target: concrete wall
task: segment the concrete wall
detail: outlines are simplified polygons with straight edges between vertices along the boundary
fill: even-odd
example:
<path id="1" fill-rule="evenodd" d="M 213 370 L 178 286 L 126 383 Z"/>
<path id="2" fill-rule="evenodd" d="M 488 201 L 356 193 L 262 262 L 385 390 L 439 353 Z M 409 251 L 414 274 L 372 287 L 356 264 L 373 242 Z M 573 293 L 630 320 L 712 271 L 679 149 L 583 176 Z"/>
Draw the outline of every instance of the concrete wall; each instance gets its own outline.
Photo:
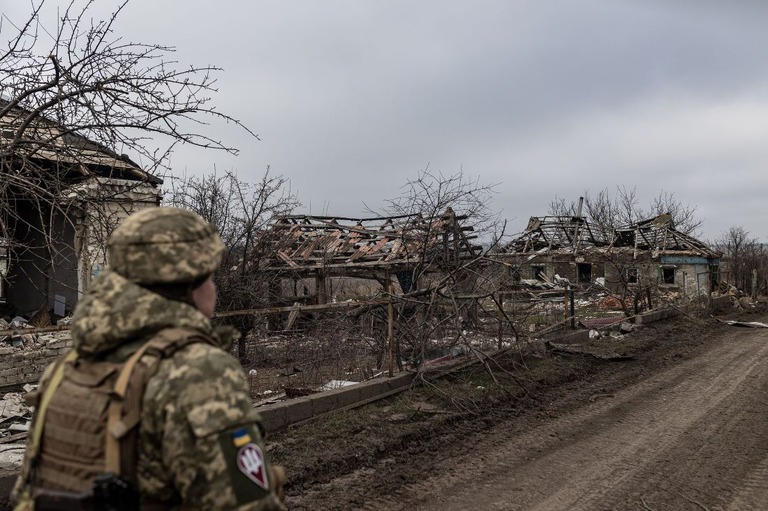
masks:
<path id="1" fill-rule="evenodd" d="M 673 317 L 679 315 L 679 311 L 677 309 L 669 308 L 646 312 L 635 317 L 635 324 L 645 324 Z"/>

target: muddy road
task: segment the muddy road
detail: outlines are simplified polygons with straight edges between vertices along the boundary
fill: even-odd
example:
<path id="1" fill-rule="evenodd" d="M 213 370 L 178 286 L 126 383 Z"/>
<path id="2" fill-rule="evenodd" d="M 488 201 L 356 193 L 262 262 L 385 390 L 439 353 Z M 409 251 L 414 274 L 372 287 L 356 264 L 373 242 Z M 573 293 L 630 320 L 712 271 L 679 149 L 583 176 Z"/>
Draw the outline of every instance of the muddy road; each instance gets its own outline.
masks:
<path id="1" fill-rule="evenodd" d="M 768 329 L 724 327 L 697 333 L 707 340 L 690 339 L 698 346 L 691 351 L 674 351 L 653 355 L 671 359 L 659 366 L 649 357 L 647 371 L 635 372 L 635 381 L 620 385 L 621 370 L 579 386 L 583 404 L 526 427 L 504 422 L 462 440 L 460 436 L 411 459 L 384 459 L 367 469 L 357 470 L 293 495 L 291 509 L 349 509 L 442 511 L 465 510 L 731 510 L 768 509 Z M 751 320 L 765 321 L 765 316 Z"/>
<path id="2" fill-rule="evenodd" d="M 506 439 L 502 433 L 483 441 L 485 450 L 457 460 L 454 469 L 411 486 L 403 497 L 414 503 L 407 508 L 428 511 L 446 511 L 470 509 L 581 510 L 650 509 L 720 509 L 727 510 L 768 509 L 768 329 L 733 329 L 708 351 L 612 395 L 595 396 L 593 403 L 574 413 L 559 418 L 526 435 Z M 377 509 L 392 509 L 392 503 L 383 502 Z"/>

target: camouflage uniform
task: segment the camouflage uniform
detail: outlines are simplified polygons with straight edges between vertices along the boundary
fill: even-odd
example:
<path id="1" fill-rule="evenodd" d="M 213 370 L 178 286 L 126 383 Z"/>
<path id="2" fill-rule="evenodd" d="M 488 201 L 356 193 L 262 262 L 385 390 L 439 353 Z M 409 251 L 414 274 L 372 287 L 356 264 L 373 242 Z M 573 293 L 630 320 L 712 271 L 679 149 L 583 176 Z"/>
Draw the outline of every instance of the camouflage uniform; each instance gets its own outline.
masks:
<path id="1" fill-rule="evenodd" d="M 139 284 L 185 282 L 210 273 L 218 266 L 223 247 L 214 229 L 195 215 L 172 208 L 154 208 L 127 219 L 111 238 L 109 246 L 112 271 L 105 272 L 97 279 L 79 303 L 73 319 L 72 333 L 78 355 L 122 362 L 161 330 L 174 327 L 193 329 L 208 340 L 187 345 L 161 361 L 145 387 L 138 438 L 137 480 L 142 499 L 177 505 L 184 509 L 285 510 L 275 491 L 281 485 L 263 459 L 264 448 L 258 415 L 253 409 L 245 376 L 237 360 L 227 353 L 232 337 L 230 333 L 215 330 L 207 317 L 190 304 L 162 297 Z M 244 467 L 241 448 L 244 444 L 250 451 Z M 15 494 L 23 490 L 26 483 L 20 479 Z"/>

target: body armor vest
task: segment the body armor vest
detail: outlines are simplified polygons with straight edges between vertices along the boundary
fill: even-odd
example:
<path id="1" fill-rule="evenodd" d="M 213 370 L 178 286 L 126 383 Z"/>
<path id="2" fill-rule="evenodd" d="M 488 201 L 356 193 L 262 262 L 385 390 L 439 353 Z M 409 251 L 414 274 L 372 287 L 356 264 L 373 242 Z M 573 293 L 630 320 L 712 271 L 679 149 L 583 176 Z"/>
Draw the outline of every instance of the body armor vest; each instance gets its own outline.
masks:
<path id="1" fill-rule="evenodd" d="M 137 489 L 138 435 L 142 400 L 147 381 L 154 373 L 160 361 L 187 345 L 199 342 L 212 343 L 211 339 L 198 331 L 184 328 L 172 328 L 160 331 L 144 344 L 126 361 L 116 362 L 78 358 L 74 352 L 56 362 L 51 378 L 40 388 L 36 405 L 37 420 L 30 440 L 32 450 L 29 473 L 23 475 L 31 488 L 33 498 L 36 489 L 86 492 L 92 489 L 96 478 L 106 473 L 116 474 Z"/>

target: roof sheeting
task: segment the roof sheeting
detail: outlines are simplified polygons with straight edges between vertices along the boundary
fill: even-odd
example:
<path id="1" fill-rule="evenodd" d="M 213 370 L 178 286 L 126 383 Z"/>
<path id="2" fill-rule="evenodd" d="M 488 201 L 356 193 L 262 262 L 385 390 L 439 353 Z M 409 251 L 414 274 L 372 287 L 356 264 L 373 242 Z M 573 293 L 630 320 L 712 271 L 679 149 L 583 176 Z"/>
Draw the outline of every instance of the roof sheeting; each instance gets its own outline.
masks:
<path id="1" fill-rule="evenodd" d="M 163 183 L 161 179 L 146 172 L 137 164 L 124 155 L 120 155 L 108 148 L 71 131 L 55 122 L 40 116 L 36 117 L 25 127 L 21 135 L 17 140 L 17 132 L 29 119 L 33 113 L 19 106 L 9 107 L 10 103 L 0 98 L 0 112 L 5 112 L 0 118 L 0 141 L 4 146 L 13 145 L 10 151 L 14 156 L 35 162 L 39 165 L 46 162 L 55 165 L 64 165 L 84 176 L 110 177 L 145 181 L 155 184 Z"/>

